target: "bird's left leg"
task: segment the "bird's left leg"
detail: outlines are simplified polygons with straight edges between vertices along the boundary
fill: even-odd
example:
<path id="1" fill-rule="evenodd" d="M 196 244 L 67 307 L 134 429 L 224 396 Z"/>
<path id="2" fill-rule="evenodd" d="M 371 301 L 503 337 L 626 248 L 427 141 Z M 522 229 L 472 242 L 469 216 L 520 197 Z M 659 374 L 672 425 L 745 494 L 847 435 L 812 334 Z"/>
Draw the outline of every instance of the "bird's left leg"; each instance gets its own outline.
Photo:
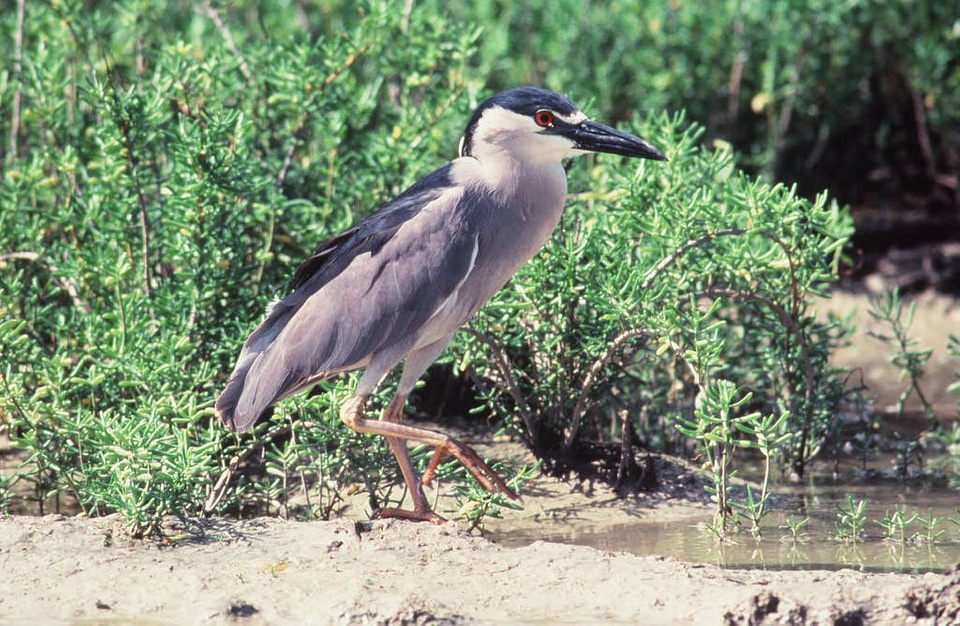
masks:
<path id="1" fill-rule="evenodd" d="M 443 350 L 453 335 L 449 335 L 436 342 L 407 354 L 397 393 L 378 421 L 364 417 L 364 405 L 367 396 L 385 372 L 392 368 L 395 363 L 372 361 L 358 384 L 355 394 L 342 406 L 340 414 L 342 421 L 356 431 L 384 435 L 397 460 L 414 503 L 415 510 L 410 512 L 387 509 L 386 515 L 434 522 L 443 521 L 430 508 L 422 488 L 422 484 L 428 484 L 443 457 L 448 453 L 461 462 L 482 487 L 489 491 L 500 491 L 514 499 L 520 498 L 470 447 L 447 435 L 426 429 L 409 426 L 402 423 L 403 410 L 408 395 L 421 375 Z M 435 451 L 422 480 L 417 474 L 407 451 L 405 438 L 434 447 Z"/>
<path id="2" fill-rule="evenodd" d="M 418 521 L 428 521 L 438 524 L 445 523 L 445 519 L 433 512 L 424 493 L 421 480 L 415 469 L 403 438 L 389 435 L 385 438 L 397 462 L 414 504 L 414 511 L 407 511 L 391 507 L 381 508 L 377 514 L 381 517 L 396 517 Z M 341 418 L 348 426 L 360 432 L 375 432 L 376 422 L 363 417 L 364 411 L 365 397 L 354 395 L 341 408 Z M 398 423 L 402 421 L 402 413 L 406 398 L 405 394 L 397 394 L 385 410 L 381 419 L 385 422 Z"/>
<path id="3" fill-rule="evenodd" d="M 445 521 L 431 510 L 422 488 L 424 482 L 417 474 L 403 440 L 408 439 L 435 447 L 435 453 L 429 464 L 426 476 L 430 477 L 444 455 L 449 454 L 461 462 L 482 487 L 489 491 L 500 491 L 514 499 L 520 498 L 470 447 L 445 434 L 400 423 L 407 394 L 398 393 L 385 411 L 382 420 L 374 420 L 364 417 L 365 396 L 357 395 L 351 396 L 341 408 L 340 415 L 343 422 L 357 432 L 384 435 L 397 460 L 414 503 L 414 511 L 405 511 L 391 508 L 380 510 L 380 517 L 395 517 L 439 523 Z"/>

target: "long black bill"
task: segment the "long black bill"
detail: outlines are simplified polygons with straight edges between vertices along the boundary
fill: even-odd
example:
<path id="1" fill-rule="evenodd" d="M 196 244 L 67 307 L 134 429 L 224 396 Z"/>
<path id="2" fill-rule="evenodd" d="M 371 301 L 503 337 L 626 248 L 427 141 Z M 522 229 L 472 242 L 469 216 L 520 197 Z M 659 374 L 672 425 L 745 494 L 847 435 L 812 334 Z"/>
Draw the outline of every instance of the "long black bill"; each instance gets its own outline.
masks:
<path id="1" fill-rule="evenodd" d="M 657 160 L 668 160 L 661 152 L 640 138 L 620 131 L 609 126 L 589 120 L 585 120 L 573 129 L 572 137 L 576 143 L 576 148 L 580 150 L 615 154 L 624 156 Z"/>

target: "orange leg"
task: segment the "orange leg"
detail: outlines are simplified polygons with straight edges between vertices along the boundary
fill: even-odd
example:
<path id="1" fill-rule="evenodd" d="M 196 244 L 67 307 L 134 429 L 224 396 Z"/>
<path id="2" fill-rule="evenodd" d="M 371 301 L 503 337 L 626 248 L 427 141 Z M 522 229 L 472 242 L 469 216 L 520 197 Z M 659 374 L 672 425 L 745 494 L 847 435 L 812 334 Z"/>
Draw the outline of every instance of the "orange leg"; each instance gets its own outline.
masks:
<path id="1" fill-rule="evenodd" d="M 397 461 L 414 503 L 414 511 L 408 511 L 392 508 L 382 509 L 379 513 L 380 517 L 395 517 L 419 521 L 428 521 L 439 524 L 446 520 L 433 512 L 424 494 L 422 484 L 429 484 L 442 457 L 448 453 L 462 463 L 482 487 L 489 491 L 501 491 L 513 499 L 520 499 L 487 464 L 468 446 L 447 435 L 426 429 L 414 427 L 402 424 L 402 413 L 407 395 L 398 393 L 385 410 L 381 420 L 374 420 L 364 417 L 365 396 L 352 395 L 341 408 L 340 415 L 343 422 L 357 432 L 377 434 L 385 437 Z M 413 466 L 405 443 L 407 439 L 435 447 L 435 452 L 421 480 Z"/>

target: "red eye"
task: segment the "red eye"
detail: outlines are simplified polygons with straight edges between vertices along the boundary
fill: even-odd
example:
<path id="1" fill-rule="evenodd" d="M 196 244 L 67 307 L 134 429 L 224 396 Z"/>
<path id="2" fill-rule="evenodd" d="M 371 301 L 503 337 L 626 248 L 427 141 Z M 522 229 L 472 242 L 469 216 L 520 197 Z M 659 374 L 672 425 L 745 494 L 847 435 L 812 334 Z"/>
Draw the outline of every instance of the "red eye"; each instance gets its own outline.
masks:
<path id="1" fill-rule="evenodd" d="M 539 110 L 534 115 L 534 121 L 540 126 L 545 128 L 553 126 L 554 122 L 554 114 L 548 110 Z"/>

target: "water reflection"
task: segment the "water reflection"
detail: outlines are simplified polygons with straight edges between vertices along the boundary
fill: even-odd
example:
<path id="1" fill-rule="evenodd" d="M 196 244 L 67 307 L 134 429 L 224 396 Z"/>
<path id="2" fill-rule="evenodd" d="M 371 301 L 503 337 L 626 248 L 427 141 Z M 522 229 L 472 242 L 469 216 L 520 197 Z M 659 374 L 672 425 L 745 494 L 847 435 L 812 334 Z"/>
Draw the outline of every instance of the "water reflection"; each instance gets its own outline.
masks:
<path id="1" fill-rule="evenodd" d="M 645 556 L 654 555 L 670 556 L 687 562 L 712 564 L 733 568 L 789 569 L 852 569 L 875 572 L 889 571 L 915 573 L 944 570 L 960 562 L 960 495 L 953 489 L 921 483 L 909 484 L 893 481 L 855 485 L 812 481 L 804 487 L 779 487 L 781 504 L 763 520 L 762 535 L 758 542 L 747 530 L 730 532 L 724 541 L 718 541 L 707 528 L 710 515 L 685 523 L 638 520 L 633 522 L 602 527 L 586 522 L 548 520 L 531 530 L 514 530 L 491 539 L 504 545 L 518 547 L 540 540 L 591 546 L 602 550 L 619 551 Z M 838 507 L 846 504 L 847 493 L 868 503 L 862 540 L 855 542 L 837 540 Z M 915 519 L 907 528 L 907 541 L 884 540 L 884 528 L 875 522 L 889 516 L 898 505 L 908 517 L 916 513 L 922 518 L 941 518 L 931 534 Z M 806 517 L 811 519 L 794 537 L 788 526 Z M 928 539 L 941 532 L 933 542 Z"/>

